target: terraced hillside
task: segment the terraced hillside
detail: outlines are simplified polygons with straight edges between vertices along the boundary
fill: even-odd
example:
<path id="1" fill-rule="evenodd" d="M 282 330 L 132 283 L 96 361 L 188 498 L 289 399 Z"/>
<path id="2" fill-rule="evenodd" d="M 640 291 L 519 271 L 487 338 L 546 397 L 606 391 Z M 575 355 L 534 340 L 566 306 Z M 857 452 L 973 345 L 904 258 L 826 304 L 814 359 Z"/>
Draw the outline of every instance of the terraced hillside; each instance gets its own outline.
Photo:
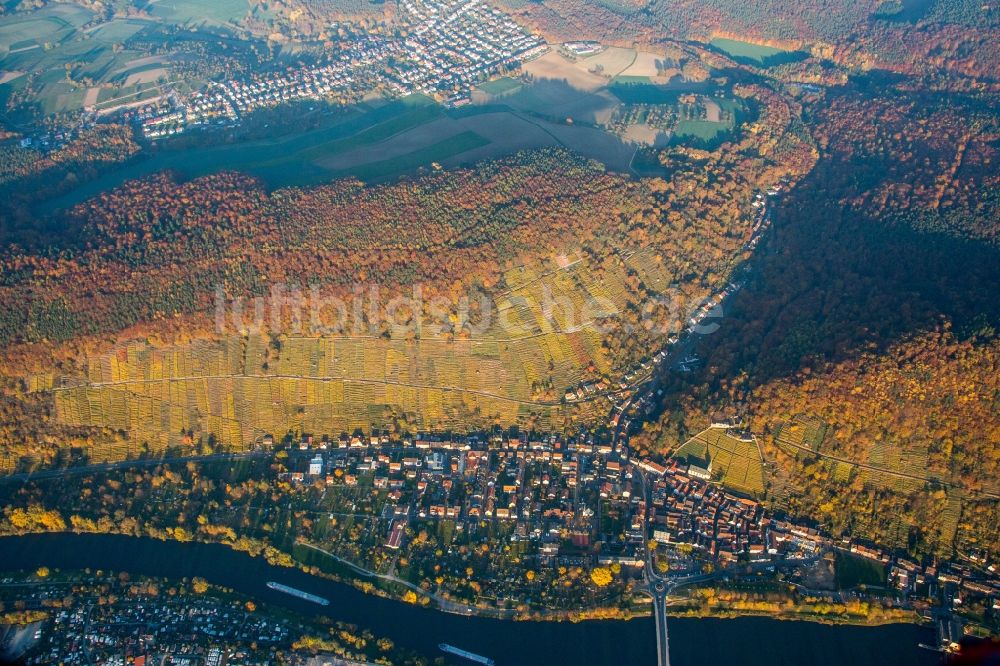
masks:
<path id="1" fill-rule="evenodd" d="M 37 389 L 54 388 L 56 419 L 69 426 L 102 426 L 130 432 L 130 438 L 155 450 L 183 444 L 191 432 L 210 433 L 226 448 L 246 448 L 266 434 L 302 433 L 335 434 L 373 427 L 433 430 L 484 428 L 498 422 L 559 431 L 575 418 L 591 423 L 607 414 L 610 385 L 601 382 L 611 368 L 598 328 L 573 316 L 596 298 L 606 307 L 624 307 L 628 291 L 624 270 L 597 279 L 584 261 L 578 260 L 551 273 L 540 274 L 523 267 L 508 273 L 508 279 L 522 281 L 498 297 L 496 323 L 484 334 L 456 340 L 440 335 L 408 340 L 379 337 L 231 335 L 223 339 L 159 348 L 138 341 L 87 358 L 84 377 L 37 375 L 31 384 Z M 564 403 L 563 396 L 583 383 L 592 388 L 586 399 L 571 407 Z M 542 308 L 546 298 L 563 305 L 548 313 Z"/>
<path id="2" fill-rule="evenodd" d="M 763 462 L 756 442 L 752 436 L 741 434 L 724 428 L 712 427 L 697 434 L 680 446 L 673 455 L 680 460 L 709 469 L 713 478 L 718 480 L 726 489 L 752 496 L 761 496 L 765 491 Z"/>
<path id="3" fill-rule="evenodd" d="M 746 242 L 760 213 L 753 206 L 755 192 L 800 177 L 812 165 L 815 153 L 806 135 L 788 130 L 800 110 L 797 104 L 760 85 L 739 85 L 732 94 L 752 100 L 760 112 L 754 131 L 714 151 L 675 147 L 661 155 L 665 178 L 632 179 L 564 149 L 541 149 L 377 185 L 346 178 L 317 186 L 273 189 L 242 173 L 223 172 L 187 180 L 167 172 L 122 183 L 44 221 L 63 230 L 43 244 L 27 211 L 15 243 L 0 252 L 1 406 L 9 424 L 0 427 L 4 469 L 29 469 L 69 458 L 113 459 L 148 450 L 242 448 L 266 434 L 331 434 L 361 429 L 450 430 L 516 425 L 548 432 L 604 423 L 612 400 L 641 374 L 635 371 L 681 329 L 702 300 L 725 286 L 733 269 L 751 251 Z M 317 299 L 324 319 L 335 303 L 367 303 L 371 288 L 381 294 L 375 313 L 347 307 L 348 321 L 332 328 L 274 297 L 276 290 Z M 388 315 L 398 295 L 405 304 Z"/>

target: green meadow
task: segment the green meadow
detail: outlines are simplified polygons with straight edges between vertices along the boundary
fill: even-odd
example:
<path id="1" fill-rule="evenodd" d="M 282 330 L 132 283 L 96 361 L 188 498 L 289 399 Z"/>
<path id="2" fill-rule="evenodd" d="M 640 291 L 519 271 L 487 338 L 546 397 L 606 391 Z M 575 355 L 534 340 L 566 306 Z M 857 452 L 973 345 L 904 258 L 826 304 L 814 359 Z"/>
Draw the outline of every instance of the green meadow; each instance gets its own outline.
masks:
<path id="1" fill-rule="evenodd" d="M 208 2 L 201 0 L 157 0 L 147 3 L 147 10 L 153 16 L 171 23 L 184 24 L 203 24 L 207 23 L 226 24 L 236 23 L 248 14 L 250 7 L 248 0 L 212 0 Z"/>
<path id="2" fill-rule="evenodd" d="M 194 178 L 225 170 L 241 171 L 259 177 L 270 187 L 317 184 L 338 177 L 355 176 L 365 180 L 376 180 L 406 172 L 487 144 L 487 140 L 477 134 L 469 132 L 441 140 L 429 134 L 427 145 L 411 152 L 382 161 L 358 163 L 347 168 L 333 169 L 320 166 L 324 159 L 391 140 L 393 136 L 421 126 L 444 115 L 444 109 L 429 98 L 418 95 L 381 105 L 363 105 L 346 110 L 322 128 L 269 138 L 200 148 L 171 149 L 168 144 L 149 156 L 109 172 L 42 206 L 40 212 L 70 207 L 99 193 L 119 186 L 128 180 L 144 177 L 165 170 L 176 172 L 183 178 Z"/>
<path id="3" fill-rule="evenodd" d="M 711 46 L 728 55 L 738 62 L 766 67 L 802 59 L 807 54 L 773 47 L 723 38 L 716 38 L 708 42 Z"/>
<path id="4" fill-rule="evenodd" d="M 378 181 L 411 171 L 434 162 L 438 162 L 461 154 L 470 150 L 487 145 L 491 142 L 475 132 L 467 131 L 442 140 L 427 146 L 393 158 L 363 164 L 335 173 L 336 177 L 352 175 L 366 181 Z"/>
<path id="5" fill-rule="evenodd" d="M 480 84 L 479 87 L 483 92 L 497 96 L 514 92 L 520 90 L 523 86 L 522 82 L 510 77 L 503 77 Z"/>
<path id="6" fill-rule="evenodd" d="M 51 3 L 35 10 L 6 17 L 0 27 L 0 71 L 34 75 L 34 104 L 7 115 L 7 123 L 33 122 L 32 116 L 76 111 L 92 103 L 95 90 L 88 97 L 88 89 L 100 87 L 100 109 L 111 99 L 109 106 L 150 98 L 159 94 L 155 80 L 170 77 L 168 69 L 177 56 L 150 54 L 169 51 L 170 41 L 179 39 L 201 41 L 208 50 L 225 49 L 232 53 L 232 44 L 225 44 L 225 35 L 234 33 L 250 10 L 248 0 L 157 0 L 138 3 L 151 17 L 115 18 L 101 23 L 94 12 L 81 6 L 67 3 Z M 17 76 L 0 85 L 0 105 L 5 104 L 12 94 L 23 89 L 28 76 Z M 140 49 L 130 44 L 130 40 L 139 40 L 144 46 Z M 187 30 L 178 36 L 174 31 L 179 24 Z M 135 82 L 128 80 L 131 75 L 140 75 Z"/>
<path id="7" fill-rule="evenodd" d="M 712 82 L 673 82 L 666 84 L 659 84 L 651 83 L 647 77 L 617 77 L 607 89 L 624 104 L 675 104 L 680 96 L 687 93 L 710 94 L 719 88 Z"/>

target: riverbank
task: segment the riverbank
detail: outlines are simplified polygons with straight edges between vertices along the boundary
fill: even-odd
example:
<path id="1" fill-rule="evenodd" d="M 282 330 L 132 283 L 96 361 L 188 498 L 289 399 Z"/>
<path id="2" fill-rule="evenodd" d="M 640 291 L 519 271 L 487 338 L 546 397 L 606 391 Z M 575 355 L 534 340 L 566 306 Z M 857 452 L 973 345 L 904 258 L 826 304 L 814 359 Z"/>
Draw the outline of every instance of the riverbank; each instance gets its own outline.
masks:
<path id="1" fill-rule="evenodd" d="M 448 642 L 496 658 L 497 663 L 524 666 L 551 664 L 553 660 L 585 666 L 616 663 L 655 664 L 655 639 L 652 618 L 640 618 L 629 621 L 597 620 L 581 623 L 543 621 L 518 622 L 444 613 L 363 593 L 355 587 L 279 565 L 220 545 L 101 534 L 49 533 L 0 538 L 0 565 L 5 569 L 34 569 L 40 566 L 64 569 L 111 569 L 143 575 L 188 578 L 196 576 L 267 603 L 310 615 L 319 614 L 368 628 L 395 641 L 398 645 L 427 654 L 437 654 L 437 643 Z M 821 666 L 855 662 L 905 666 L 937 663 L 933 654 L 918 648 L 917 643 L 933 641 L 932 631 L 912 625 L 889 625 L 882 627 L 835 626 L 761 618 L 717 619 L 671 618 L 671 651 L 673 665 L 728 661 L 746 666 L 805 663 Z M 331 599 L 330 607 L 320 607 L 265 587 L 270 579 Z"/>
<path id="2" fill-rule="evenodd" d="M 216 541 L 194 540 L 195 543 L 225 547 L 252 557 L 260 557 L 273 566 L 293 569 L 355 588 L 363 593 L 394 601 L 467 617 L 472 616 L 489 619 L 531 622 L 591 622 L 601 620 L 624 621 L 652 617 L 652 609 L 645 610 L 641 604 L 633 603 L 626 607 L 596 607 L 574 610 L 531 609 L 523 610 L 480 606 L 447 598 L 392 575 L 373 572 L 304 541 L 296 541 L 291 554 L 258 540 L 242 538 L 236 541 Z M 668 615 L 675 618 L 718 619 L 732 619 L 744 617 L 762 617 L 774 620 L 812 622 L 829 625 L 878 626 L 889 624 L 921 624 L 921 618 L 916 612 L 873 608 L 870 613 L 860 614 L 835 605 L 824 613 L 814 612 L 808 608 L 795 605 L 781 605 L 771 609 L 756 608 L 749 605 L 743 608 L 705 604 L 692 605 L 693 598 L 680 597 L 668 605 Z M 76 529 L 71 531 L 30 532 L 23 535 L 39 534 L 112 536 L 188 543 L 193 541 L 186 532 L 178 539 L 178 534 L 169 530 L 137 535 Z"/>
<path id="3" fill-rule="evenodd" d="M 905 625 L 924 626 L 918 613 L 911 611 L 875 620 L 869 618 L 852 616 L 844 617 L 833 615 L 824 615 L 811 612 L 798 612 L 794 609 L 773 613 L 765 611 L 721 609 L 701 609 L 679 610 L 668 606 L 667 613 L 670 618 L 716 619 L 727 620 L 756 617 L 788 622 L 806 622 L 829 626 L 844 626 L 877 627 L 901 624 Z"/>

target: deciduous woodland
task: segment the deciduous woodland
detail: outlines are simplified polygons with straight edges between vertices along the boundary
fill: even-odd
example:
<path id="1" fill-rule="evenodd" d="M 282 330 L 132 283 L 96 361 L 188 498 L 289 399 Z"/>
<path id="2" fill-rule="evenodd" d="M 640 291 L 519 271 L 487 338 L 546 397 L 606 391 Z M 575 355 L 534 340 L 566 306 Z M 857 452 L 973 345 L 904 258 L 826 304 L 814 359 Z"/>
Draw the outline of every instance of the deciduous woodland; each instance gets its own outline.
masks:
<path id="1" fill-rule="evenodd" d="M 130 436 L 155 449 L 180 443 L 188 431 L 242 447 L 265 431 L 349 429 L 381 423 L 404 429 L 465 427 L 509 423 L 544 429 L 603 420 L 608 404 L 589 400 L 576 407 L 558 406 L 564 395 L 587 382 L 610 388 L 681 329 L 692 307 L 724 286 L 734 266 L 747 257 L 755 191 L 806 174 L 816 157 L 812 142 L 799 123 L 800 107 L 762 84 L 740 84 L 733 92 L 758 107 L 755 124 L 713 151 L 676 147 L 662 154 L 664 178 L 630 179 L 562 150 L 548 149 L 378 186 L 347 179 L 316 187 L 268 190 L 260 183 L 239 173 L 222 173 L 184 182 L 166 172 L 101 194 L 60 215 L 61 239 L 44 247 L 29 242 L 31 225 L 18 230 L 25 242 L 8 245 L 2 255 L 4 319 L 0 325 L 12 411 L 42 410 L 52 418 L 19 424 L 10 432 L 9 450 L 51 458 L 60 446 L 102 440 L 106 453 Z M 213 333 L 215 301 L 267 295 L 273 285 L 322 289 L 325 296 L 352 297 L 359 282 L 397 293 L 419 284 L 426 303 L 440 296 L 452 303 L 473 292 L 487 293 L 500 311 L 514 313 L 515 332 L 496 325 L 476 334 L 454 314 L 439 333 L 411 333 L 396 343 L 387 322 L 355 352 L 296 347 L 278 340 L 287 330 L 271 330 L 275 348 L 257 356 L 255 340 L 243 340 L 237 357 L 226 351 L 234 341 Z M 177 419 L 178 398 L 150 390 L 149 380 L 187 381 L 183 363 L 161 361 L 156 348 L 191 359 L 226 358 L 216 379 L 243 383 L 210 388 L 208 400 L 184 403 L 209 420 Z M 264 412 L 256 392 L 269 385 L 269 376 L 310 383 L 332 380 L 331 394 L 281 394 L 288 409 L 258 424 L 235 429 L 215 419 L 234 408 L 236 422 Z M 317 375 L 315 353 L 339 359 L 337 369 Z M 311 404 L 333 400 L 333 419 L 313 415 Z M 59 401 L 38 403 L 38 391 L 65 386 Z M 247 396 L 233 408 L 215 404 L 213 395 Z M 83 376 L 106 385 L 85 393 L 74 387 Z M 551 317 L 542 311 L 546 297 L 563 304 Z M 151 346 L 115 350 L 112 345 L 132 339 Z M 393 359 L 409 356 L 412 365 L 402 372 Z M 610 315 L 602 329 L 592 319 Z"/>
<path id="2" fill-rule="evenodd" d="M 646 6 L 628 2 L 589 2 L 585 0 L 547 0 L 537 3 L 507 2 L 510 11 L 554 40 L 571 40 L 586 37 L 620 45 L 653 44 L 669 39 L 707 42 L 714 37 L 728 37 L 791 51 L 798 50 L 852 69 L 878 69 L 925 78 L 933 87 L 964 88 L 977 87 L 976 79 L 995 82 L 1000 54 L 994 32 L 998 21 L 996 9 L 975 0 L 938 0 L 920 4 L 915 17 L 900 4 L 871 1 L 852 3 L 811 2 L 756 2 L 751 4 L 724 0 L 708 2 L 653 2 Z"/>
<path id="3" fill-rule="evenodd" d="M 700 360 L 695 371 L 670 374 L 643 427 L 631 431 L 631 451 L 660 460 L 719 417 L 739 417 L 759 438 L 765 465 L 764 504 L 825 528 L 923 555 L 982 548 L 999 555 L 1000 349 L 1000 255 L 997 11 L 975 1 L 934 0 L 913 11 L 902 3 L 599 2 L 545 0 L 511 7 L 521 21 L 560 41 L 592 38 L 666 54 L 645 79 L 706 85 L 748 113 L 715 143 L 672 142 L 644 153 L 658 177 L 625 176 L 559 147 L 527 151 L 461 168 L 423 171 L 382 185 L 351 179 L 273 190 L 245 173 L 223 172 L 189 180 L 164 172 L 98 194 L 67 211 L 42 215 L 37 204 L 136 156 L 139 146 L 124 125 L 103 125 L 46 154 L 7 145 L 0 161 L 0 349 L 0 439 L 6 471 L 65 461 L 83 449 L 95 460 L 149 452 L 201 452 L 249 446 L 261 436 L 384 427 L 393 432 L 520 426 L 540 431 L 607 425 L 612 400 L 706 298 L 719 293 L 747 261 L 720 331 L 691 345 Z M 349 297 L 359 282 L 402 293 L 419 283 L 426 301 L 484 292 L 520 326 L 515 333 L 492 326 L 479 332 L 451 311 L 441 332 L 398 336 L 385 324 L 354 340 L 288 336 L 289 312 L 276 330 L 215 332 L 216 288 L 228 302 L 267 294 L 276 283 Z M 327 12 L 368 13 L 352 3 L 326 2 L 292 20 L 286 2 L 273 30 L 317 36 Z M 584 321 L 542 312 L 546 292 L 578 308 L 599 299 L 616 311 Z M 780 184 L 783 195 L 767 209 L 774 226 L 755 249 L 748 246 L 765 191 Z M 735 37 L 761 50 L 758 64 L 722 48 Z M 604 91 L 614 77 L 586 67 L 572 71 Z M 501 85 L 516 91 L 534 82 L 528 76 Z"/>
<path id="4" fill-rule="evenodd" d="M 367 187 L 356 181 L 343 181 L 310 190 L 280 190 L 269 194 L 259 183 L 235 173 L 224 173 L 180 184 L 167 173 L 104 193 L 71 211 L 67 220 L 79 240 L 45 253 L 8 251 L 3 268 L 7 284 L 3 302 L 12 309 L 2 335 L 7 342 L 68 339 L 83 333 L 112 331 L 178 313 L 204 311 L 211 307 L 214 287 L 222 284 L 228 296 L 254 295 L 266 290 L 266 283 L 331 284 L 349 289 L 355 282 L 373 282 L 389 287 L 418 282 L 427 283 L 427 289 L 449 290 L 456 280 L 489 288 L 499 283 L 501 272 L 521 256 L 530 261 L 533 248 L 556 249 L 583 243 L 624 225 L 642 204 L 641 187 L 564 153 L 550 152 L 523 155 L 473 170 L 463 170 L 387 186 Z"/>
<path id="5" fill-rule="evenodd" d="M 857 88 L 835 96 L 812 117 L 810 129 L 821 153 L 817 165 L 776 212 L 775 234 L 759 256 L 757 274 L 733 304 L 731 324 L 701 345 L 707 367 L 702 377 L 677 379 L 666 416 L 636 439 L 644 448 L 669 447 L 720 413 L 742 414 L 761 438 L 765 459 L 770 461 L 769 500 L 796 515 L 813 517 L 834 533 L 849 533 L 917 552 L 951 553 L 952 549 L 985 548 L 996 552 L 1000 394 L 997 329 L 1000 313 L 994 291 L 1000 281 L 997 240 L 997 118 L 975 98 L 928 98 L 908 93 L 873 96 Z"/>

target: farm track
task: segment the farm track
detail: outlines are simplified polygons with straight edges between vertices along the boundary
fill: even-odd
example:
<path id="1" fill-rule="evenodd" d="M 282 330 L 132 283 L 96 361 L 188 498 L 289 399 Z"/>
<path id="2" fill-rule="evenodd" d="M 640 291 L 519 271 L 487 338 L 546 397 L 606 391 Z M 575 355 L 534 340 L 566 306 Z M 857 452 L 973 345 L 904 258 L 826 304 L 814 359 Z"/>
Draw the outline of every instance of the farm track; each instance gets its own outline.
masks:
<path id="1" fill-rule="evenodd" d="M 265 375 L 225 374 L 221 375 L 200 375 L 154 379 L 136 379 L 108 382 L 96 382 L 57 387 L 50 389 L 54 392 L 73 390 L 84 388 L 106 388 L 123 390 L 140 397 L 156 397 L 132 391 L 125 387 L 132 385 L 151 384 L 170 382 L 191 382 L 205 380 L 249 379 L 266 380 L 294 380 L 324 382 L 343 382 L 347 384 L 385 385 L 428 390 L 456 391 L 529 406 L 562 406 L 563 400 L 536 401 L 519 399 L 496 393 L 455 386 L 444 386 L 383 380 L 279 374 Z M 629 389 L 608 390 L 595 393 L 572 403 L 577 404 L 619 394 Z"/>

